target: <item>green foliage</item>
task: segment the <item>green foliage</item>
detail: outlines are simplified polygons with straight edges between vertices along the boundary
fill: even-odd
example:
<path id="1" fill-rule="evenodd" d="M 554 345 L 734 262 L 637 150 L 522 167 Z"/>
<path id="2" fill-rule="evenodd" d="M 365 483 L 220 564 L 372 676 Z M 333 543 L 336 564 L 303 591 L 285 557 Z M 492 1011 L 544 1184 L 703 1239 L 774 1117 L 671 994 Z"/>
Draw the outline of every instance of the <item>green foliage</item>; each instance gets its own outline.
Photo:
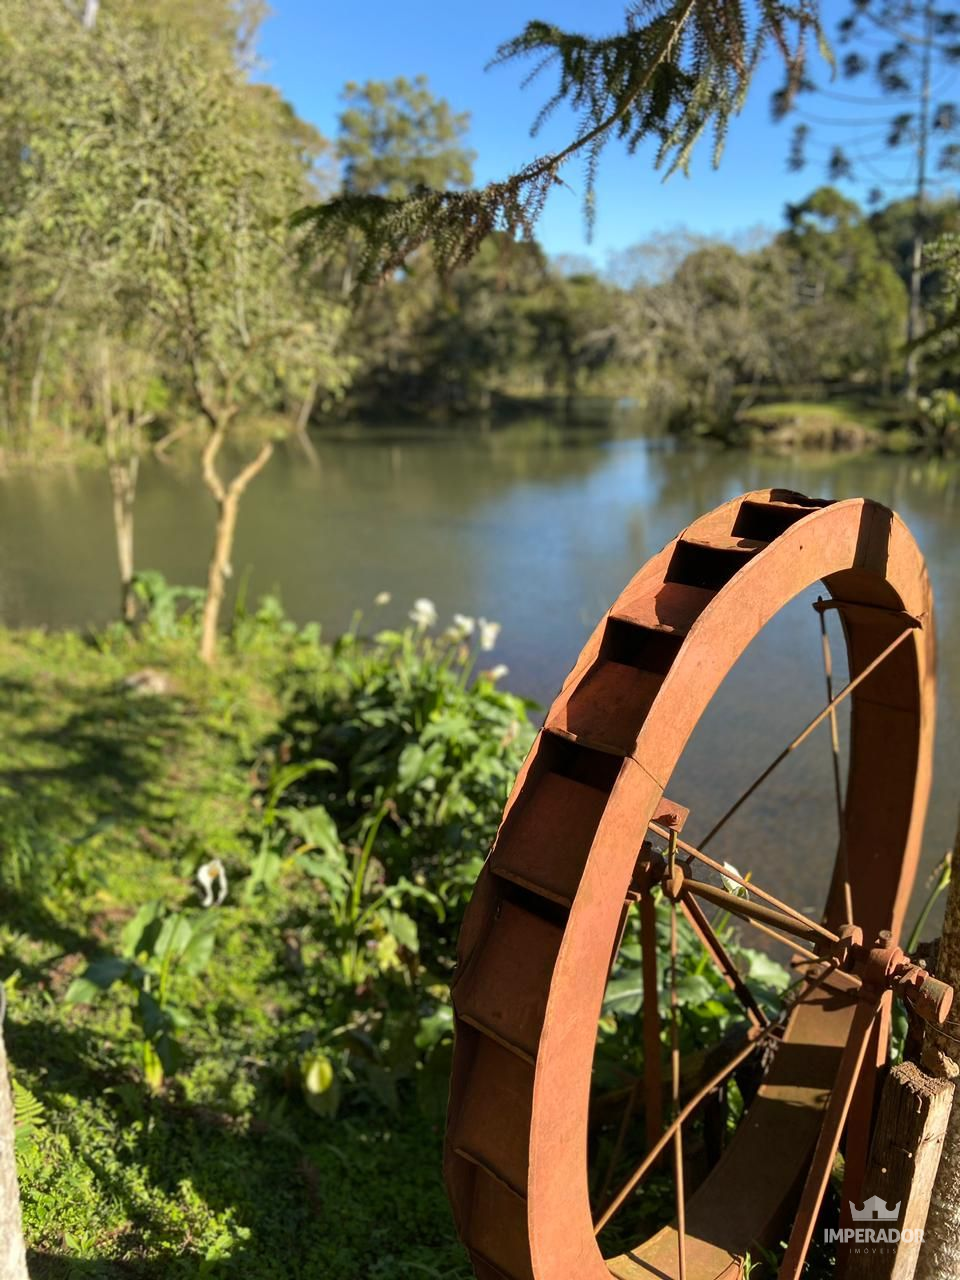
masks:
<path id="1" fill-rule="evenodd" d="M 0 153 L 6 198 L 0 220 L 0 287 L 5 293 L 3 376 L 9 436 L 34 430 L 42 409 L 56 418 L 66 399 L 91 437 L 99 440 L 119 413 L 135 435 L 157 417 L 199 412 L 208 418 L 266 409 L 297 413 L 304 398 L 325 400 L 339 393 L 349 367 L 337 347 L 344 315 L 328 298 L 302 289 L 298 242 L 284 220 L 313 191 L 317 145 L 273 91 L 249 83 L 232 54 L 239 13 L 219 4 L 201 21 L 176 0 L 148 13 L 140 6 L 103 7 L 94 31 L 83 31 L 71 9 L 57 0 L 11 0 L 0 17 L 0 58 L 4 71 L 0 103 Z M 25 380 L 32 388 L 29 406 L 19 399 Z"/>
<path id="2" fill-rule="evenodd" d="M 743 1008 L 685 920 L 678 920 L 678 990 L 680 1009 L 681 1054 L 685 1056 L 713 1046 L 733 1028 L 744 1023 Z M 638 919 L 632 915 L 607 988 L 602 1015 L 597 1067 L 603 1078 L 613 1081 L 628 1063 L 641 1076 L 643 1068 L 642 1018 L 638 1017 L 643 1005 L 640 931 Z M 717 929 L 719 939 L 734 960 L 767 1014 L 774 1014 L 780 1009 L 782 996 L 791 979 L 787 971 L 766 954 L 745 946 L 728 918 Z M 657 945 L 660 956 L 669 956 L 669 900 L 657 894 Z M 670 1007 L 666 976 L 662 975 L 659 1011 L 663 1047 L 669 1045 Z"/>
<path id="3" fill-rule="evenodd" d="M 185 628 L 194 628 L 198 620 L 198 613 L 204 597 L 204 592 L 198 588 L 176 586 L 169 584 L 163 574 L 154 570 L 146 570 L 135 574 L 132 586 L 134 597 L 139 607 L 142 622 L 161 640 L 171 638 Z"/>
<path id="4" fill-rule="evenodd" d="M 192 1019 L 189 1010 L 175 1002 L 172 995 L 178 970 L 194 976 L 207 968 L 214 945 L 216 918 L 212 913 L 198 916 L 169 910 L 161 901 L 155 901 L 142 905 L 121 933 L 122 954 L 97 957 L 70 985 L 64 997 L 65 1004 L 88 1004 L 120 982 L 136 993 L 133 1017 L 140 1033 L 144 1079 L 150 1089 L 159 1090 L 165 1077 L 175 1072 L 183 1057 L 175 1033 L 187 1027 Z"/>
<path id="5" fill-rule="evenodd" d="M 918 401 L 918 421 L 922 435 L 929 449 L 938 453 L 952 452 L 960 441 L 960 395 L 956 391 L 938 387 L 927 396 L 922 396 Z"/>
<path id="6" fill-rule="evenodd" d="M 379 634 L 369 643 L 349 632 L 331 648 L 327 665 L 297 676 L 281 746 L 295 760 L 325 759 L 333 764 L 337 773 L 313 778 L 309 795 L 324 802 L 346 839 L 362 844 L 370 823 L 377 823 L 377 859 L 389 876 L 424 877 L 452 910 L 462 903 L 493 838 L 510 785 L 532 741 L 528 703 L 498 688 L 495 666 L 474 675 L 477 664 L 492 647 L 497 628 L 483 620 L 463 619 L 439 635 L 432 634 L 432 623 Z"/>
<path id="7" fill-rule="evenodd" d="M 327 252 L 353 230 L 364 238 L 361 279 L 385 278 L 422 245 L 429 243 L 437 269 L 444 273 L 471 257 L 487 234 L 499 230 L 532 237 L 533 226 L 566 160 L 576 153 L 585 156 L 587 184 L 585 202 L 588 224 L 592 219 L 595 173 L 603 146 L 618 138 L 633 152 L 647 139 L 657 143 L 657 163 L 671 171 L 685 167 L 699 138 L 712 124 L 718 160 L 729 121 L 742 107 L 755 70 L 766 48 L 773 45 L 785 63 L 787 96 L 795 92 L 803 72 L 808 34 L 819 33 L 816 6 L 787 6 L 779 0 L 764 0 L 750 12 L 739 0 L 725 0 L 721 6 L 690 0 L 672 0 L 664 4 L 631 4 L 625 8 L 623 31 L 600 40 L 567 32 L 542 21 L 530 22 L 520 35 L 499 47 L 494 64 L 530 57 L 537 59 L 530 79 L 549 66 L 559 68 L 559 85 L 538 116 L 533 132 L 562 103 L 570 105 L 581 117 L 577 136 L 567 147 L 534 161 L 509 178 L 466 193 L 418 189 L 405 199 L 350 193 L 300 212 L 295 222 L 311 224 L 319 247 Z"/>
<path id="8" fill-rule="evenodd" d="M 924 350 L 932 349 L 935 355 L 945 355 L 952 363 L 960 341 L 960 233 L 950 233 L 942 236 L 927 248 L 925 257 L 927 265 L 940 273 L 943 283 L 942 293 L 938 300 L 939 310 L 935 324 L 921 340 Z"/>
<path id="9" fill-rule="evenodd" d="M 884 256 L 875 232 L 857 205 L 831 187 L 823 187 L 787 211 L 788 228 L 781 241 L 794 261 L 800 303 L 797 316 L 800 340 L 809 352 L 809 369 L 825 379 L 848 377 L 859 370 L 870 370 L 888 383 L 902 355 L 902 338 L 907 312 L 907 291 L 894 266 Z"/>
<path id="10" fill-rule="evenodd" d="M 8 986 L 7 1043 L 19 1083 L 44 1107 L 18 1151 L 29 1247 L 77 1265 L 185 1277 L 250 1271 L 278 1279 L 292 1268 L 314 1280 L 420 1272 L 467 1280 L 470 1268 L 455 1239 L 438 1171 L 451 1033 L 446 977 L 427 967 L 421 921 L 437 923 L 444 909 L 432 887 L 386 870 L 380 832 L 393 818 L 354 810 L 355 820 L 334 823 L 311 792 L 335 777 L 319 758 L 283 761 L 276 750 L 298 680 L 325 670 L 337 682 L 369 646 L 353 638 L 336 653 L 310 630 L 292 627 L 274 603 L 244 614 L 221 670 L 199 669 L 182 635 L 115 633 L 89 645 L 74 635 L 0 637 L 0 660 L 12 683 L 2 711 L 9 747 L 3 774 L 43 767 L 49 781 L 41 793 L 27 786 L 5 793 L 5 820 L 39 821 L 56 893 L 26 876 L 15 898 L 6 889 L 0 935 L 0 975 L 21 971 Z M 216 854 L 228 866 L 232 891 L 220 908 L 200 914 L 183 903 L 198 863 Z M 168 671 L 178 693 L 143 699 L 123 690 L 123 676 L 148 662 Z M 266 837 L 283 858 L 277 879 L 248 895 L 236 892 Z M 160 1089 L 145 1092 L 133 1073 L 157 1067 L 143 1038 L 152 1033 L 155 1056 L 177 1045 Z M 85 844 L 79 864 L 72 848 L 77 833 L 113 819 Z M 166 1024 L 149 1022 L 145 975 Z M 193 949 L 209 948 L 214 918 L 220 927 L 205 964 Z M 315 1232 L 315 1203 L 323 1203 L 328 1227 Z M 146 894 L 169 907 L 129 908 Z M 423 634 L 407 641 L 425 663 Z M 165 1001 L 159 999 L 164 957 L 167 961 Z"/>
<path id="11" fill-rule="evenodd" d="M 43 1103 L 15 1078 L 10 1081 L 13 1096 L 14 1116 L 14 1142 L 16 1154 L 21 1158 L 34 1149 L 38 1133 L 45 1127 L 45 1109 Z"/>
<path id="12" fill-rule="evenodd" d="M 446 100 L 433 98 L 425 75 L 411 81 L 401 76 L 390 82 L 369 81 L 362 85 L 347 83 L 342 94 L 345 106 L 339 117 L 338 155 L 344 164 L 343 192 L 358 195 L 379 195 L 393 200 L 407 196 L 420 187 L 444 190 L 453 187 L 466 187 L 471 183 L 474 153 L 464 148 L 461 141 L 469 126 L 469 113 L 454 113 Z"/>

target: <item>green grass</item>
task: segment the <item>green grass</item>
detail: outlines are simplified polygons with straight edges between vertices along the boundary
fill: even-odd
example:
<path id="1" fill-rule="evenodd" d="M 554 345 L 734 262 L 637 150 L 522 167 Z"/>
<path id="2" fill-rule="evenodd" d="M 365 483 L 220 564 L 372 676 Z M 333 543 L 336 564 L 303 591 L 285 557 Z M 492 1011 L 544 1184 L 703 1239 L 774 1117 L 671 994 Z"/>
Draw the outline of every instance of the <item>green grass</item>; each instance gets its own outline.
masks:
<path id="1" fill-rule="evenodd" d="M 796 448 L 834 451 L 838 450 L 869 451 L 884 447 L 885 436 L 884 425 L 889 417 L 889 411 L 874 404 L 869 405 L 850 397 L 839 397 L 828 401 L 782 401 L 752 406 L 737 413 L 737 432 L 753 445 L 763 448 Z"/>
<path id="2" fill-rule="evenodd" d="M 761 420 L 782 421 L 796 418 L 813 417 L 836 421 L 854 421 L 866 426 L 880 426 L 888 414 L 887 410 L 867 405 L 863 402 L 850 397 L 840 397 L 826 401 L 782 401 L 754 406 L 743 411 L 739 416 L 745 420 Z"/>
<path id="3" fill-rule="evenodd" d="M 441 1120 L 402 1092 L 397 1111 L 360 1100 L 336 1119 L 325 1119 L 305 1107 L 295 1064 L 323 1016 L 309 968 L 302 974 L 285 963 L 284 926 L 314 905 L 309 880 L 284 881 L 272 896 L 240 905 L 234 892 L 220 911 L 217 946 L 205 975 L 184 981 L 183 999 L 196 1013 L 183 1035 L 186 1065 L 158 1096 L 148 1094 L 140 1077 L 131 993 L 120 987 L 89 1007 L 63 1004 L 65 987 L 98 951 L 115 949 L 122 926 L 142 902 L 157 897 L 177 908 L 196 905 L 193 871 L 208 856 L 222 857 L 233 882 L 250 862 L 251 763 L 284 714 L 277 676 L 297 661 L 294 638 L 230 659 L 214 674 L 195 664 L 189 639 L 133 644 L 117 636 L 94 645 L 77 635 L 0 634 L 0 835 L 2 839 L 0 970 L 10 998 L 5 1033 L 14 1078 L 42 1104 L 41 1120 L 18 1150 L 31 1276 L 252 1276 L 336 1280 L 360 1277 L 468 1277 L 471 1273 L 455 1237 L 440 1177 Z M 168 672 L 173 691 L 161 697 L 135 696 L 121 686 L 123 677 L 149 664 Z"/>

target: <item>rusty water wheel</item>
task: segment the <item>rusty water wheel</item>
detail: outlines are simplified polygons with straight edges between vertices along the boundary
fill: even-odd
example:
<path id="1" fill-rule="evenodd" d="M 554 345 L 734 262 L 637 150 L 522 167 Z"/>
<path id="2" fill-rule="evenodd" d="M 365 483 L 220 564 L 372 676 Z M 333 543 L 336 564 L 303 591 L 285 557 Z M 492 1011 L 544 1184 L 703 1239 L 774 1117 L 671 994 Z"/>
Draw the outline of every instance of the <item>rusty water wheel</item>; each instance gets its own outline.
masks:
<path id="1" fill-rule="evenodd" d="M 934 692 L 932 600 L 923 558 L 897 515 L 870 500 L 821 501 L 783 490 L 761 490 L 741 496 L 697 520 L 642 568 L 598 625 L 559 694 L 511 793 L 494 848 L 478 880 L 462 929 L 454 994 L 456 1038 L 445 1153 L 445 1177 L 458 1228 L 479 1280 L 632 1280 L 653 1276 L 713 1280 L 740 1275 L 751 1248 L 790 1238 L 780 1277 L 798 1276 L 843 1131 L 852 1194 L 865 1147 L 874 1072 L 885 1051 L 892 986 L 924 993 L 928 1016 L 943 1018 L 950 1000 L 894 946 L 913 885 L 930 782 Z M 849 660 L 850 745 L 845 796 L 837 785 L 839 851 L 823 916 L 814 922 L 752 886 L 751 902 L 768 911 L 760 926 L 796 938 L 801 993 L 777 1031 L 778 1048 L 756 1097 L 715 1167 L 685 1201 L 680 1126 L 665 1130 L 659 1149 L 674 1152 L 678 1185 L 676 1221 L 617 1257 L 604 1258 L 596 1238 L 600 1226 L 590 1202 L 587 1161 L 590 1086 L 598 1017 L 627 905 L 639 897 L 642 922 L 652 914 L 649 886 L 657 880 L 694 923 L 700 891 L 694 873 L 710 856 L 674 837 L 683 815 L 663 798 L 684 745 L 725 676 L 766 622 L 799 593 L 819 582 L 840 616 Z M 668 836 L 674 832 L 665 860 L 651 852 L 650 835 Z M 656 1045 L 660 1029 L 645 1011 L 644 1037 Z M 754 1039 L 771 1035 L 747 1004 Z M 828 707 L 807 730 L 836 714 L 828 674 Z"/>

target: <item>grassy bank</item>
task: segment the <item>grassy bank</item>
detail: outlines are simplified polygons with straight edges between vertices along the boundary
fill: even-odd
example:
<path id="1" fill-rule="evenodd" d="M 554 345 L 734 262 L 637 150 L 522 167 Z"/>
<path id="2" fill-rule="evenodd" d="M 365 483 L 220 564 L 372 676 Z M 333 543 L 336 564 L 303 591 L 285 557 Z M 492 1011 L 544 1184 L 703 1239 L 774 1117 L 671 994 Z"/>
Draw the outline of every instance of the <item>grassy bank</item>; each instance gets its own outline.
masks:
<path id="1" fill-rule="evenodd" d="M 409 628 L 360 640 L 361 622 L 333 644 L 286 621 L 275 601 L 237 620 L 216 671 L 197 663 L 195 618 L 176 614 L 176 596 L 154 579 L 146 622 L 136 637 L 119 628 L 95 635 L 0 632 L 0 971 L 9 1003 L 4 1031 L 14 1075 L 18 1160 L 32 1277 L 249 1276 L 321 1280 L 425 1276 L 467 1280 L 471 1274 L 449 1214 L 439 1171 L 453 1022 L 448 999 L 459 922 L 512 781 L 532 738 L 528 703 L 499 689 L 495 624 L 459 617 L 443 632 L 428 601 L 417 601 Z M 693 1087 L 718 1041 L 743 1033 L 742 1011 L 692 934 L 681 932 L 683 1087 Z M 598 1036 L 595 1085 L 612 1100 L 643 1073 L 640 954 L 633 920 L 612 978 Z M 623 1177 L 637 1160 L 643 1125 L 620 1145 L 621 1107 L 601 1100 L 590 1152 L 595 1170 Z M 671 1213 L 671 1197 L 659 1177 L 625 1215 L 612 1248 L 653 1230 Z M 765 955 L 742 948 L 721 929 L 771 1012 L 787 975 Z M 692 1159 L 702 1145 L 694 1127 Z"/>
<path id="2" fill-rule="evenodd" d="M 711 439 L 725 445 L 781 453 L 807 452 L 852 453 L 913 453 L 939 456 L 955 454 L 960 442 L 960 398 L 952 391 L 940 389 L 919 398 L 915 404 L 889 396 L 823 391 L 821 395 L 799 392 L 786 398 L 764 400 L 720 414 L 687 407 L 673 414 L 670 430 L 682 437 Z M 750 393 L 743 388 L 743 400 Z"/>
<path id="3" fill-rule="evenodd" d="M 350 712 L 376 711 L 378 675 L 389 680 L 389 654 L 416 636 L 385 642 L 378 657 L 366 656 L 359 693 L 356 645 L 332 647 L 269 616 L 246 622 L 244 638 L 215 673 L 196 664 L 191 634 L 99 637 L 0 633 L 3 859 L 0 958 L 9 1004 L 5 1032 L 17 1087 L 19 1160 L 32 1276 L 183 1276 L 231 1274 L 320 1277 L 470 1275 L 454 1235 L 439 1176 L 445 1036 L 423 1033 L 445 1000 L 444 939 L 419 954 L 420 898 L 395 896 L 360 936 L 366 967 L 337 980 L 350 941 L 324 925 L 334 891 L 302 865 L 306 842 L 291 834 L 292 810 L 321 820 L 310 778 L 330 777 L 341 798 L 325 828 L 328 860 L 350 845 L 401 760 L 411 781 L 425 724 L 399 726 L 393 740 L 381 714 L 377 781 L 365 787 L 344 740 L 328 775 L 283 766 L 297 733 L 324 735 L 323 709 L 349 734 Z M 423 682 L 399 717 L 426 698 L 437 718 L 473 713 L 471 728 L 499 743 L 514 726 L 486 813 L 456 813 L 457 835 L 445 829 L 445 817 L 400 800 L 368 866 L 368 878 L 383 889 L 393 834 L 426 861 L 443 835 L 471 876 L 528 737 L 524 705 L 481 678 L 473 695 L 459 689 L 463 655 L 444 650 L 448 674 Z M 121 980 L 100 995 L 79 986 L 83 974 L 128 954 L 131 920 L 151 901 L 200 935 L 215 915 L 209 958 L 199 966 L 173 965 L 165 1007 L 176 1060 L 153 1090 L 145 1082 L 144 1042 L 163 1043 L 141 1015 L 136 987 Z M 203 912 L 194 873 L 213 857 L 222 860 L 229 887 L 225 903 Z M 444 782 L 445 748 L 432 754 L 431 778 Z M 269 807 L 291 811 L 276 826 Z"/>

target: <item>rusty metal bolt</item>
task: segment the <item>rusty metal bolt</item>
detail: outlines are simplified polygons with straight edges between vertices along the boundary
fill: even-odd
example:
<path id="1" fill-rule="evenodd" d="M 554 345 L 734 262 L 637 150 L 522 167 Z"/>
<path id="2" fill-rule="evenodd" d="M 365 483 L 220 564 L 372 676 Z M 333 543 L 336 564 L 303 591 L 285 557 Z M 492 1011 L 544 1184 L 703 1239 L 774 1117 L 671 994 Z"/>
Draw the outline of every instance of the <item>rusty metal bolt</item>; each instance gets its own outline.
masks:
<path id="1" fill-rule="evenodd" d="M 941 1026 L 945 1021 L 951 1009 L 953 1000 L 953 988 L 940 980 L 932 977 L 917 966 L 909 966 L 908 970 L 898 980 L 897 989 L 921 1020 Z"/>
<path id="2" fill-rule="evenodd" d="M 661 884 L 664 894 L 674 902 L 678 899 L 682 890 L 684 875 L 683 869 L 675 860 L 673 865 L 665 870 Z"/>
<path id="3" fill-rule="evenodd" d="M 863 943 L 863 933 L 861 927 L 851 924 L 845 924 L 839 927 L 837 941 L 826 944 L 821 953 L 824 959 L 828 959 L 837 967 L 846 971 L 850 970 L 862 949 Z"/>

